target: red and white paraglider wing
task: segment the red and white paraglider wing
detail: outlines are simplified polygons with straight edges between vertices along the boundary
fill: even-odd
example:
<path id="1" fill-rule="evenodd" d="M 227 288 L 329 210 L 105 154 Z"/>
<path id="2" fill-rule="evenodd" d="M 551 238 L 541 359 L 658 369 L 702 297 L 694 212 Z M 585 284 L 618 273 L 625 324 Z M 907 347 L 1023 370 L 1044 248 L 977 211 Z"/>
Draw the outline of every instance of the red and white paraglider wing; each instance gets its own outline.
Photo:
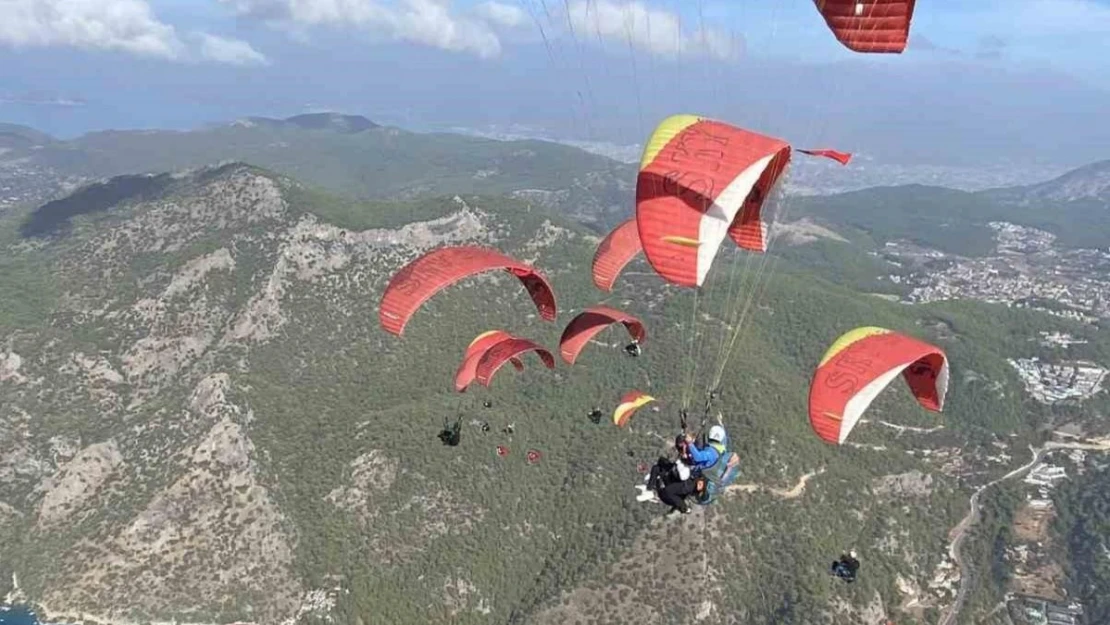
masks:
<path id="1" fill-rule="evenodd" d="M 658 126 L 646 144 L 637 181 L 636 219 L 639 236 L 645 255 L 655 271 L 671 282 L 685 286 L 701 286 L 720 246 L 743 208 L 745 217 L 732 235 L 742 246 L 764 250 L 760 211 L 763 201 L 789 161 L 790 147 L 783 141 L 692 115 L 677 115 L 666 119 Z"/>
<path id="2" fill-rule="evenodd" d="M 915 0 L 814 0 L 818 10 L 837 39 L 850 50 L 863 53 L 900 53 L 904 51 L 908 40 Z"/>
<path id="3" fill-rule="evenodd" d="M 479 383 L 488 387 L 494 375 L 505 363 L 516 357 L 531 351 L 536 353 L 547 368 L 554 369 L 555 365 L 555 358 L 550 352 L 531 340 L 519 338 L 512 338 L 492 346 L 479 360 L 476 370 L 476 378 Z"/>
<path id="4" fill-rule="evenodd" d="M 626 221 L 617 227 L 600 242 L 593 258 L 592 271 L 593 280 L 598 289 L 607 292 L 611 291 L 616 279 L 627 264 L 642 250 L 635 218 Z"/>
<path id="5" fill-rule="evenodd" d="M 816 434 L 828 442 L 842 444 L 875 398 L 900 374 L 904 375 L 915 397 L 924 408 L 935 411 L 942 410 L 948 382 L 948 363 L 944 352 L 939 348 L 902 334 L 876 327 L 861 327 L 844 334 L 828 350 L 814 373 L 809 393 L 809 419 Z"/>
<path id="6" fill-rule="evenodd" d="M 478 335 L 468 346 L 463 359 L 456 373 L 455 380 L 455 391 L 464 392 L 469 385 L 474 381 L 479 361 L 486 352 L 496 344 L 513 338 L 509 333 L 499 330 L 493 330 Z M 510 361 L 518 371 L 523 370 L 523 364 L 518 358 L 511 358 Z"/>
<path id="7" fill-rule="evenodd" d="M 584 311 L 571 320 L 563 331 L 560 341 L 560 355 L 569 364 L 573 364 L 580 353 L 593 337 L 611 325 L 617 323 L 623 323 L 632 339 L 638 343 L 642 343 L 646 336 L 644 325 L 639 319 L 616 309 L 604 306 L 595 306 Z"/>
<path id="8" fill-rule="evenodd" d="M 556 315 L 556 302 L 554 293 L 546 278 L 531 266 L 494 250 L 473 246 L 454 246 L 436 249 L 418 258 L 404 267 L 393 276 L 383 295 L 379 311 L 379 320 L 384 329 L 396 335 L 402 335 L 405 325 L 420 306 L 437 292 L 467 277 L 495 269 L 505 270 L 516 276 L 524 285 L 543 319 L 554 322 Z"/>
<path id="9" fill-rule="evenodd" d="M 632 390 L 623 395 L 613 414 L 612 419 L 614 423 L 617 427 L 624 427 L 638 409 L 647 404 L 655 401 L 655 398 L 642 392 L 637 390 Z"/>

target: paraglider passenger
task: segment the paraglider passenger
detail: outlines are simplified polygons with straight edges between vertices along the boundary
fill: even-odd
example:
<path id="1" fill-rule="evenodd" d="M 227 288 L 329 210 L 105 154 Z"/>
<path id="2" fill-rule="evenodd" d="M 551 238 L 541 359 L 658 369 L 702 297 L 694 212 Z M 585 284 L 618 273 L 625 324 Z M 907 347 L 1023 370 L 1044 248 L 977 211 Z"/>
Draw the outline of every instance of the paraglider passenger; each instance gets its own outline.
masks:
<path id="1" fill-rule="evenodd" d="M 681 463 L 674 462 L 665 457 L 661 456 L 652 467 L 646 482 L 647 488 L 655 491 L 660 492 L 671 483 L 683 481 L 690 477 L 690 472 L 688 467 Z"/>
<path id="2" fill-rule="evenodd" d="M 839 560 L 832 563 L 831 568 L 832 574 L 842 579 L 847 583 L 851 583 L 855 581 L 857 572 L 861 564 L 857 559 L 855 550 L 851 550 L 848 554 L 842 554 Z"/>
<path id="3" fill-rule="evenodd" d="M 687 479 L 673 482 L 669 484 L 658 493 L 660 501 L 672 508 L 667 513 L 678 512 L 684 514 L 691 513 L 691 508 L 685 499 L 691 495 L 696 495 L 705 491 L 706 481 L 704 477 L 696 476 Z"/>

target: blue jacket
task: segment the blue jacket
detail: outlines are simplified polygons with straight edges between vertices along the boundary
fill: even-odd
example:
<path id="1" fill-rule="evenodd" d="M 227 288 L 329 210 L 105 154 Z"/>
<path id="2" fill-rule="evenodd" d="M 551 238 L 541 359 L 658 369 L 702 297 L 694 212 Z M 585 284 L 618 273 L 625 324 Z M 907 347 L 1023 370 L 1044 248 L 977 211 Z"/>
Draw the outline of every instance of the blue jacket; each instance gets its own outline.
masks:
<path id="1" fill-rule="evenodd" d="M 710 443 L 702 448 L 697 447 L 696 443 L 692 443 L 687 446 L 687 451 L 692 469 L 706 470 L 716 464 L 723 452 L 725 446 L 721 445 L 718 449 L 718 444 Z"/>

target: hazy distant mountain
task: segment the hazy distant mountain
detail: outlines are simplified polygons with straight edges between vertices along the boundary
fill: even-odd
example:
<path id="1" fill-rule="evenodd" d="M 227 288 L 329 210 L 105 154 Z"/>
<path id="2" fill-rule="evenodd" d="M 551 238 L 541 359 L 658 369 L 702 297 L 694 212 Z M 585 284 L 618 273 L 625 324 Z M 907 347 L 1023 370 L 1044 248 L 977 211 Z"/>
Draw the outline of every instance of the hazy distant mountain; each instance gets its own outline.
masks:
<path id="1" fill-rule="evenodd" d="M 249 117 L 241 122 L 236 122 L 232 125 L 239 125 L 254 124 L 274 128 L 293 127 L 311 130 L 327 130 L 347 134 L 354 134 L 381 126 L 360 115 L 347 115 L 335 113 L 313 113 L 299 115 L 283 119 L 276 119 L 264 117 Z"/>
<path id="2" fill-rule="evenodd" d="M 792 214 L 812 215 L 830 223 L 864 231 L 878 241 L 907 238 L 949 253 L 973 255 L 991 252 L 994 248 L 994 234 L 989 225 L 992 221 L 1017 223 L 1043 229 L 1058 236 L 1061 247 L 1110 248 L 1110 161 L 1104 161 L 1076 169 L 1047 182 L 1034 185 L 969 192 L 936 186 L 910 185 L 877 187 L 826 196 L 798 198 L 791 205 Z"/>
<path id="3" fill-rule="evenodd" d="M 416 133 L 380 126 L 361 116 L 330 114 L 300 115 L 282 120 L 258 117 L 187 132 L 163 130 L 116 130 L 91 133 L 72 140 L 35 145 L 19 138 L 8 152 L 0 155 L 0 188 L 8 186 L 19 191 L 0 195 L 0 206 L 46 201 L 62 190 L 72 189 L 74 180 L 89 181 L 114 176 L 182 170 L 228 161 L 241 161 L 267 168 L 353 198 L 408 198 L 457 192 L 487 194 L 524 193 L 537 202 L 584 219 L 596 219 L 607 225 L 628 210 L 636 168 L 568 146 L 536 140 L 502 141 L 444 133 Z"/>
<path id="4" fill-rule="evenodd" d="M 1001 201 L 1028 205 L 1046 203 L 1101 202 L 1110 210 L 1110 159 L 1078 168 L 1046 182 L 1027 186 L 991 190 L 988 195 Z"/>
<path id="5" fill-rule="evenodd" d="M 29 127 L 14 124 L 0 123 L 0 149 L 16 149 L 32 147 L 38 145 L 44 145 L 56 140 L 49 135 Z"/>

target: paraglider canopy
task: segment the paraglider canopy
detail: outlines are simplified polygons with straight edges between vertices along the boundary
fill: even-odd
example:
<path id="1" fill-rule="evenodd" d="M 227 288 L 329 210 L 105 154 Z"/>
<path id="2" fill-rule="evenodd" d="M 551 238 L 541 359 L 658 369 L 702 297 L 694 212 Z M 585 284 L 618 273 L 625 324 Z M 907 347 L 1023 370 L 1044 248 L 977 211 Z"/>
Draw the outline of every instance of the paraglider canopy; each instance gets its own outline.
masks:
<path id="1" fill-rule="evenodd" d="M 655 398 L 637 390 L 633 390 L 625 394 L 621 399 L 613 414 L 613 423 L 620 428 L 627 424 L 633 414 L 641 407 L 651 402 L 655 401 Z"/>
<path id="2" fill-rule="evenodd" d="M 928 410 L 941 412 L 948 384 L 949 366 L 945 353 L 939 348 L 906 335 L 879 327 L 861 327 L 844 334 L 827 350 L 812 378 L 809 396 L 809 414 L 811 425 L 817 435 L 828 442 L 842 444 L 871 403 L 899 374 L 903 376 L 920 405 Z"/>
<path id="3" fill-rule="evenodd" d="M 513 338 L 509 333 L 499 330 L 491 330 L 478 335 L 470 344 L 464 354 L 464 358 L 456 372 L 454 385 L 457 392 L 465 392 L 467 388 L 475 379 L 478 365 L 482 357 L 495 345 Z M 518 371 L 522 371 L 524 367 L 523 363 L 516 357 L 508 359 Z M 491 402 L 487 400 L 483 402 L 484 407 L 488 408 L 492 406 Z"/>
<path id="4" fill-rule="evenodd" d="M 602 291 L 610 292 L 616 279 L 627 264 L 642 250 L 635 218 L 631 218 L 619 225 L 600 242 L 594 256 L 592 266 L 592 275 L 595 286 Z"/>
<path id="5" fill-rule="evenodd" d="M 560 355 L 568 364 L 574 364 L 578 356 L 592 338 L 612 324 L 619 323 L 623 324 L 637 346 L 638 356 L 638 344 L 646 338 L 646 334 L 643 323 L 639 319 L 616 309 L 604 306 L 594 306 L 584 311 L 571 320 L 565 328 L 560 339 Z"/>
<path id="6" fill-rule="evenodd" d="M 495 373 L 507 362 L 517 356 L 531 351 L 537 354 L 548 369 L 555 369 L 555 358 L 550 352 L 531 340 L 519 338 L 512 338 L 498 343 L 489 349 L 480 359 L 476 369 L 476 379 L 484 386 L 488 387 Z"/>
<path id="7" fill-rule="evenodd" d="M 850 50 L 863 53 L 902 53 L 906 47 L 916 0 L 814 0 L 818 10 L 837 39 Z"/>
<path id="8" fill-rule="evenodd" d="M 685 286 L 701 286 L 723 240 L 729 235 L 741 248 L 758 251 L 767 249 L 761 211 L 765 200 L 790 161 L 791 148 L 785 141 L 694 115 L 675 115 L 661 122 L 646 144 L 637 181 L 636 198 L 636 220 L 640 242 L 651 266 L 668 281 Z"/>
<path id="9" fill-rule="evenodd" d="M 390 333 L 401 336 L 408 321 L 423 303 L 439 291 L 467 277 L 495 269 L 507 271 L 517 277 L 525 287 L 543 319 L 554 322 L 557 312 L 555 295 L 547 279 L 531 266 L 494 250 L 473 246 L 453 246 L 436 249 L 416 259 L 404 267 L 393 276 L 383 295 L 379 311 L 380 325 Z"/>

